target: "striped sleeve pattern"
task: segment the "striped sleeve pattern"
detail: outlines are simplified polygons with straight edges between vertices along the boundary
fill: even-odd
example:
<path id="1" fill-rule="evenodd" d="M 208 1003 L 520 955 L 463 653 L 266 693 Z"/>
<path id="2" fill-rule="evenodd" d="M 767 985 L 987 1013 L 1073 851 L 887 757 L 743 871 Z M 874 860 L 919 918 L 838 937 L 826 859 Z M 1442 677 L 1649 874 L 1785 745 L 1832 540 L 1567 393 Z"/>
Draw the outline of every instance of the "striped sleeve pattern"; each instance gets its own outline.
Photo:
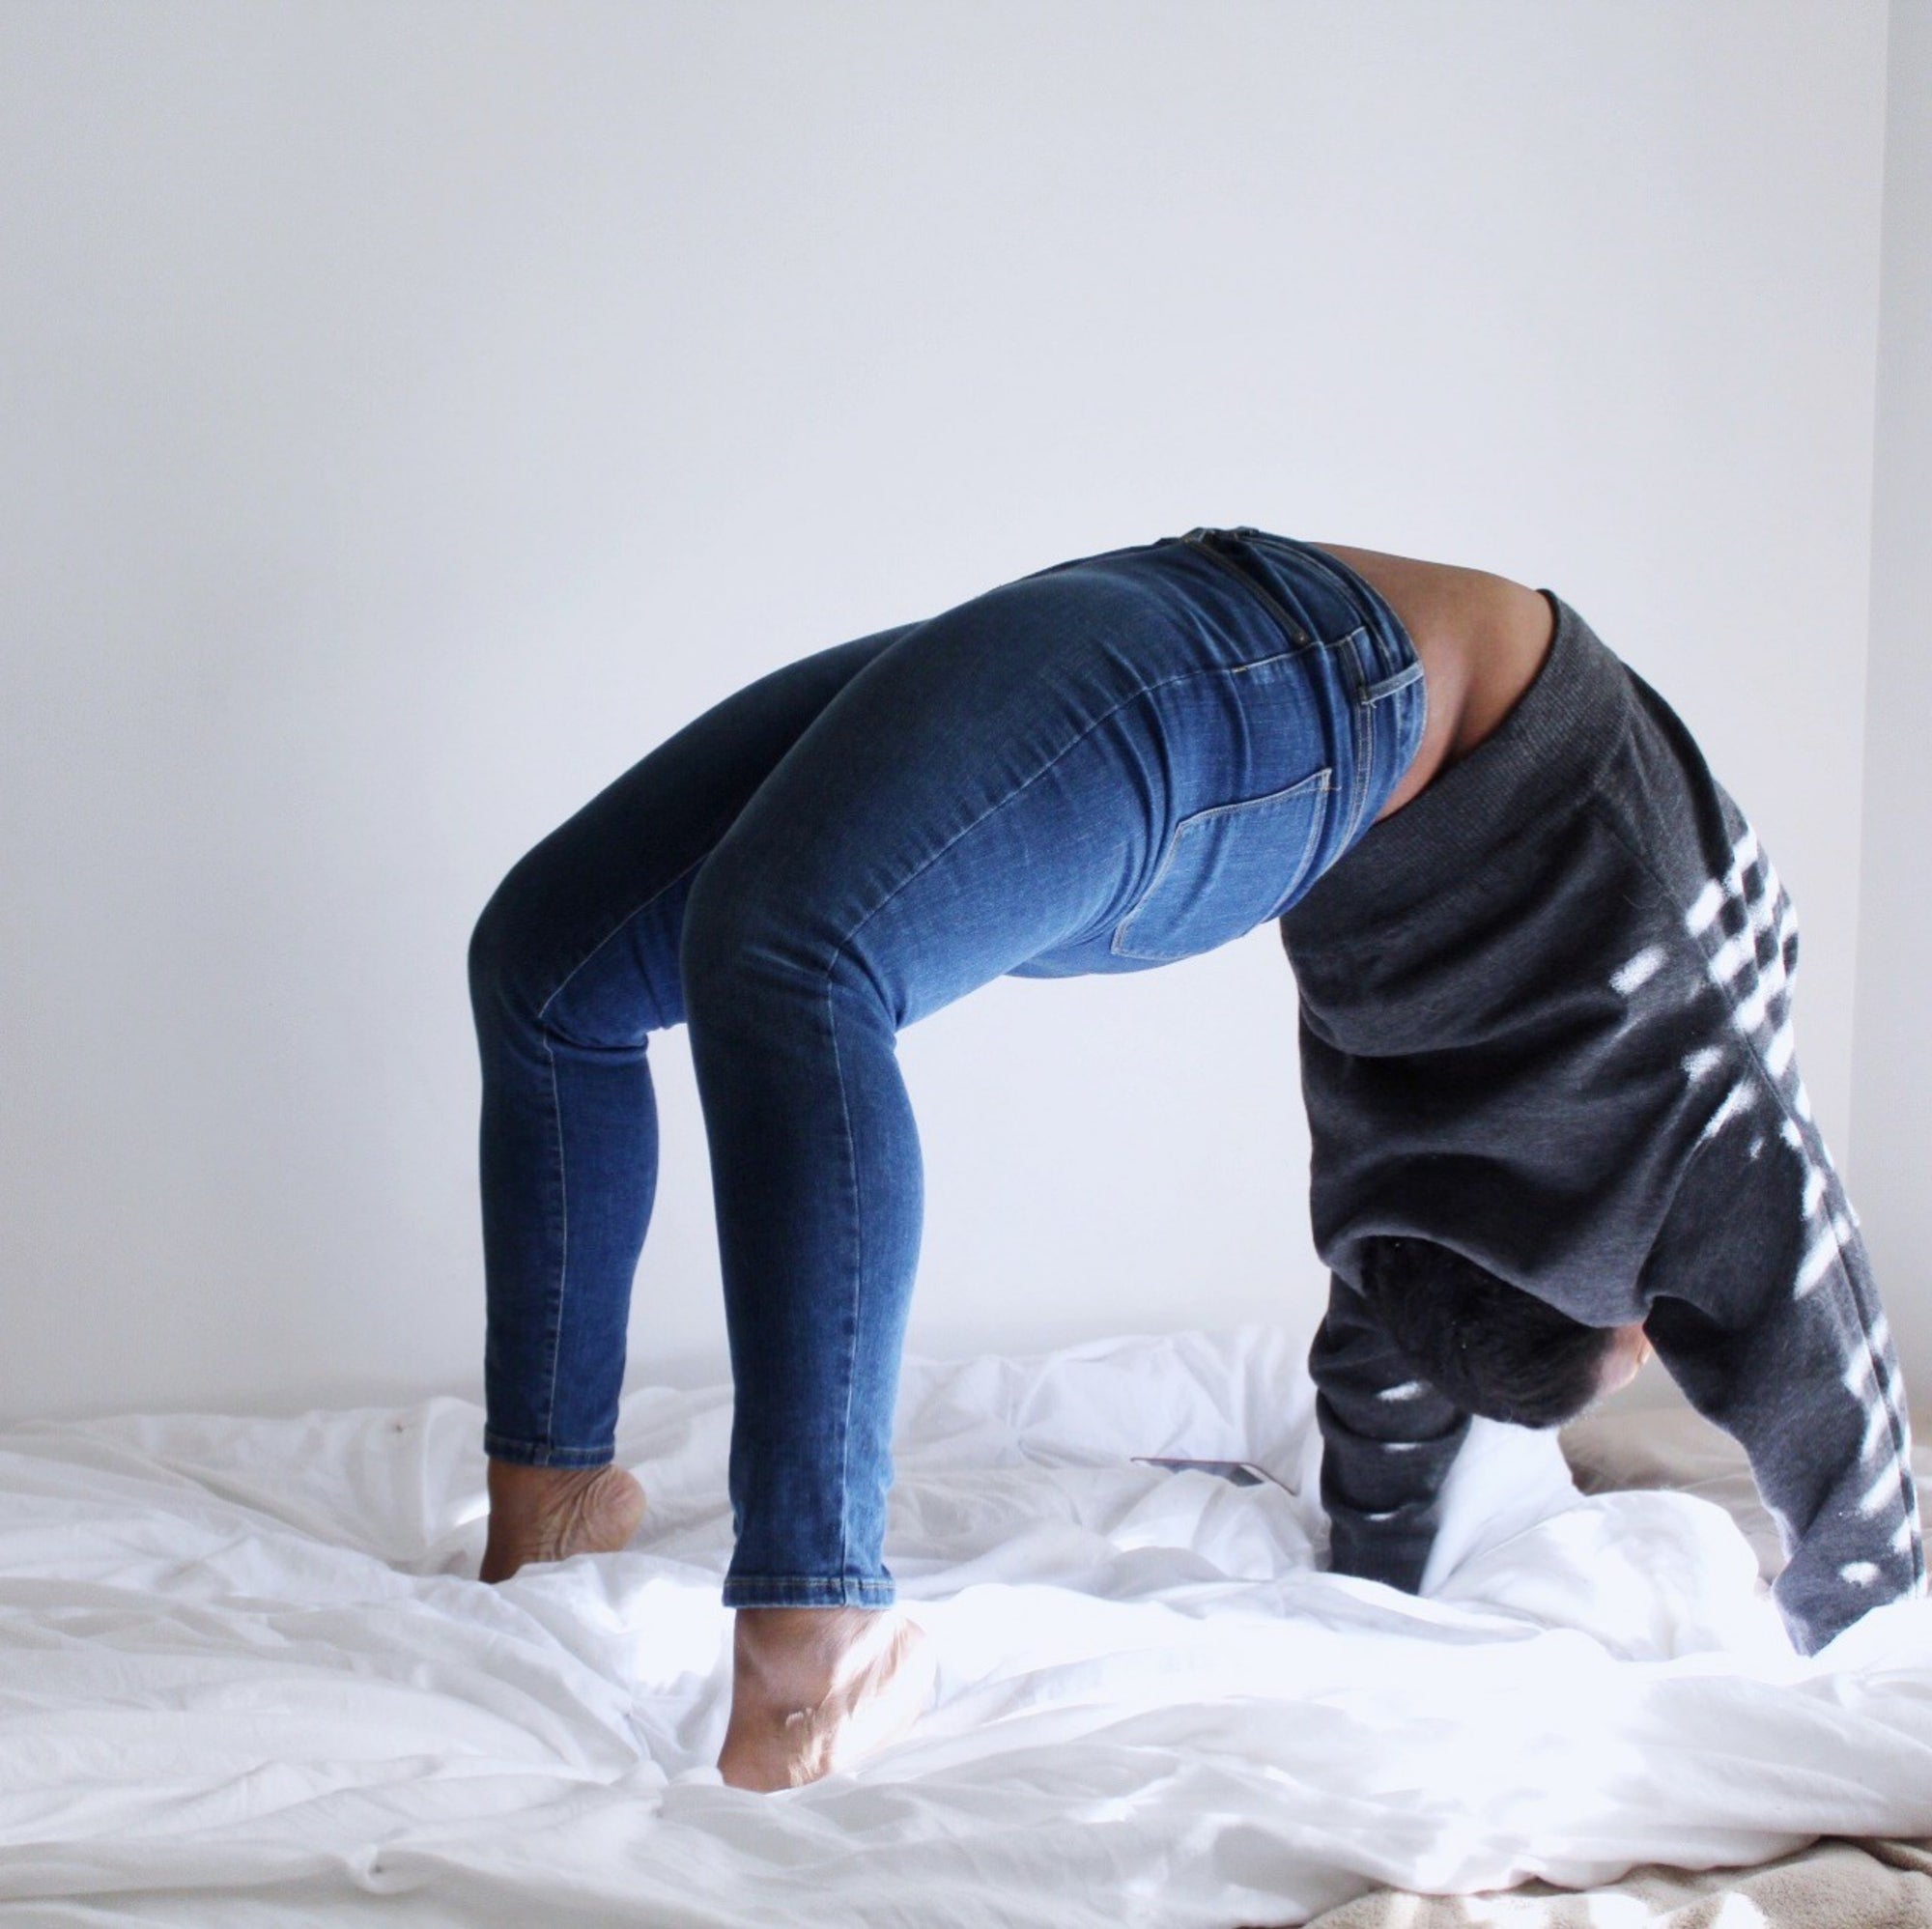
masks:
<path id="1" fill-rule="evenodd" d="M 1320 1496 L 1330 1522 L 1330 1571 L 1381 1581 L 1417 1594 L 1437 1526 L 1440 1489 L 1470 1426 L 1467 1415 L 1413 1373 L 1355 1290 L 1332 1274 L 1329 1305 L 1311 1347 L 1310 1370 L 1317 1388 L 1316 1418 L 1323 1442 Z"/>
<path id="2" fill-rule="evenodd" d="M 1799 946 L 1796 912 L 1755 833 L 1726 798 L 1732 842 L 1727 868 L 1705 883 L 1683 911 L 1684 925 L 1729 1014 L 1729 1037 L 1684 1061 L 1685 1075 L 1709 1094 L 1699 1141 L 1645 1273 L 1653 1298 L 1646 1326 L 1661 1358 L 1695 1407 L 1741 1441 L 1788 1555 L 1773 1592 L 1797 1648 L 1811 1654 L 1880 1601 L 1925 1593 L 1925 1566 L 1902 1378 L 1855 1213 L 1814 1120 L 1798 1063 L 1791 1007 Z"/>

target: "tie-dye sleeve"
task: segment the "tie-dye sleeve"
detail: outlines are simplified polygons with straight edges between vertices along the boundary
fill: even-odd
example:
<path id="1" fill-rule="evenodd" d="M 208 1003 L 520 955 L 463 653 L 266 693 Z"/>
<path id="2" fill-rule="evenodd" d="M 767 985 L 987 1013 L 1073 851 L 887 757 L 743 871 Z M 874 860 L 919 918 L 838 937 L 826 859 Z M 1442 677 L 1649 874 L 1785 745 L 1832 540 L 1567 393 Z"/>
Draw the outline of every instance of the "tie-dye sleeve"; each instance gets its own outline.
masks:
<path id="1" fill-rule="evenodd" d="M 1788 1557 L 1773 1592 L 1796 1648 L 1812 1654 L 1878 1603 L 1925 1592 L 1925 1570 L 1903 1382 L 1857 1219 L 1816 1123 L 1798 1065 L 1791 1006 L 1798 950 L 1796 911 L 1751 828 L 1725 797 L 1732 848 L 1727 870 L 1705 886 L 1685 911 L 1685 928 L 1703 952 L 1708 978 L 1729 1007 L 1723 1039 L 1685 1064 L 1712 1107 L 1644 1272 L 1647 1332 L 1665 1367 L 1695 1408 L 1743 1444 Z"/>
<path id="2" fill-rule="evenodd" d="M 1468 1416 L 1416 1375 L 1390 1341 L 1358 1292 L 1332 1275 L 1329 1306 L 1311 1347 L 1310 1370 L 1317 1388 L 1316 1414 L 1323 1444 L 1320 1493 L 1331 1527 L 1330 1571 L 1382 1581 L 1417 1594 L 1438 1523 L 1438 1503 L 1441 1486 L 1468 1429 Z"/>

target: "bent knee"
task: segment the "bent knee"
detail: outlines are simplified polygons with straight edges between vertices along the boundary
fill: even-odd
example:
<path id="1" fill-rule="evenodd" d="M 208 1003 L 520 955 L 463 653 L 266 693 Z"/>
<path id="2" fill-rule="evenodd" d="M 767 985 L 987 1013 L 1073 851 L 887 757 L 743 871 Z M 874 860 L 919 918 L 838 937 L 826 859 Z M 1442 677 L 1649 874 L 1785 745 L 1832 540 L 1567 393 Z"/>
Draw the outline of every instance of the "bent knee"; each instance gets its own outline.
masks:
<path id="1" fill-rule="evenodd" d="M 514 866 L 497 885 L 473 924 L 467 949 L 467 972 L 471 1004 L 479 1015 L 499 1010 L 521 1010 L 531 1016 L 546 994 L 537 991 L 537 921 L 531 914 L 527 890 L 520 866 Z"/>
<path id="2" fill-rule="evenodd" d="M 574 929 L 526 860 L 505 876 L 474 923 L 467 952 L 470 997 L 479 1020 L 535 1028 L 582 1047 L 635 1049 L 648 1034 L 682 1022 L 684 1015 L 677 953 L 682 891 L 664 891 L 624 916 L 620 905 L 605 917 L 578 912 Z"/>

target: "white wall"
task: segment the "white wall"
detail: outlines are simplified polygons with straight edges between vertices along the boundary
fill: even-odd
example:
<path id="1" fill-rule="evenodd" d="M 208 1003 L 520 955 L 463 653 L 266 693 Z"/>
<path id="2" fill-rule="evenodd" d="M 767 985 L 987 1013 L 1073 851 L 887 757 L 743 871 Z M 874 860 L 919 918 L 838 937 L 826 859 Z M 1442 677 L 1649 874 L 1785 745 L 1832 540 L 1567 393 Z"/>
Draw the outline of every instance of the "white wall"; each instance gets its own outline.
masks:
<path id="1" fill-rule="evenodd" d="M 1891 18 L 1872 565 L 1873 597 L 1864 781 L 1864 857 L 1858 955 L 1852 1184 L 1924 1433 L 1932 1423 L 1932 1201 L 1925 1179 L 1932 1138 L 1932 1015 L 1924 987 L 1932 952 L 1932 11 L 1918 0 L 1893 0 Z"/>
<path id="2" fill-rule="evenodd" d="M 1828 1136 L 1844 1143 L 1849 1106 L 1886 32 L 1877 1 L 1727 5 L 1027 1 L 987 4 L 234 4 L 115 9 L 16 4 L 0 14 L 0 533 L 6 758 L 1 1416 L 213 1405 L 243 1411 L 479 1390 L 482 1317 L 473 1158 L 477 1084 L 463 972 L 469 924 L 504 867 L 564 814 L 703 706 L 773 666 L 1066 555 L 1221 521 L 1486 566 L 1560 591 L 1678 704 L 1754 817 L 1805 914 L 1803 1060 Z M 1291 979 L 1269 928 L 1211 956 L 1126 979 L 1001 982 L 911 1030 L 902 1048 L 927 1148 L 928 1231 L 912 1347 L 1017 1350 L 1122 1330 L 1307 1316 L 1323 1281 L 1308 1248 Z M 724 1357 L 701 1134 L 681 1034 L 655 1046 L 667 1155 L 632 1327 L 632 1381 L 722 1376 Z"/>

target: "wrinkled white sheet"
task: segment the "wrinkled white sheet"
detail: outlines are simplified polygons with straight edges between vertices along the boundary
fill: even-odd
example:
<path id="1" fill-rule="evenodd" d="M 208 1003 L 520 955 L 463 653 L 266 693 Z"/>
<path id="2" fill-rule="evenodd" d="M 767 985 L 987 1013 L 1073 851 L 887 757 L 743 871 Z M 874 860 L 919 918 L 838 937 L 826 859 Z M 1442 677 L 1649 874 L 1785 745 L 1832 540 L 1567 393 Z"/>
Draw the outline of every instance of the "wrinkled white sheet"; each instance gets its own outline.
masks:
<path id="1" fill-rule="evenodd" d="M 1932 1603 L 1880 1608 L 1811 1661 L 1791 1653 L 1738 1526 L 1708 1500 L 1667 1491 L 1578 1495 L 1551 1436 L 1478 1423 L 1453 1476 L 1426 1599 L 1322 1574 L 1306 1333 L 1260 1327 L 1095 1342 L 1035 1357 L 905 1363 L 887 1559 L 940 1653 L 939 1705 L 910 1739 L 851 1773 L 774 1797 L 725 1788 L 714 1770 L 727 1705 L 728 1390 L 639 1389 L 623 1401 L 618 1457 L 646 1486 L 646 1528 L 626 1552 L 528 1569 L 499 1588 L 474 1581 L 485 1524 L 480 1408 L 454 1399 L 276 1420 L 185 1416 L 25 1424 L 0 1433 L 0 1922 L 54 1929 L 109 1923 L 680 1924 L 1084 1925 L 1294 1923 L 1380 1884 L 1457 1893 L 1540 1877 L 1585 1886 L 1653 1859 L 1693 1868 L 1759 1861 L 1824 1834 L 1932 1833 Z M 1133 1466 L 1134 1454 L 1257 1460 L 1300 1492 Z"/>

